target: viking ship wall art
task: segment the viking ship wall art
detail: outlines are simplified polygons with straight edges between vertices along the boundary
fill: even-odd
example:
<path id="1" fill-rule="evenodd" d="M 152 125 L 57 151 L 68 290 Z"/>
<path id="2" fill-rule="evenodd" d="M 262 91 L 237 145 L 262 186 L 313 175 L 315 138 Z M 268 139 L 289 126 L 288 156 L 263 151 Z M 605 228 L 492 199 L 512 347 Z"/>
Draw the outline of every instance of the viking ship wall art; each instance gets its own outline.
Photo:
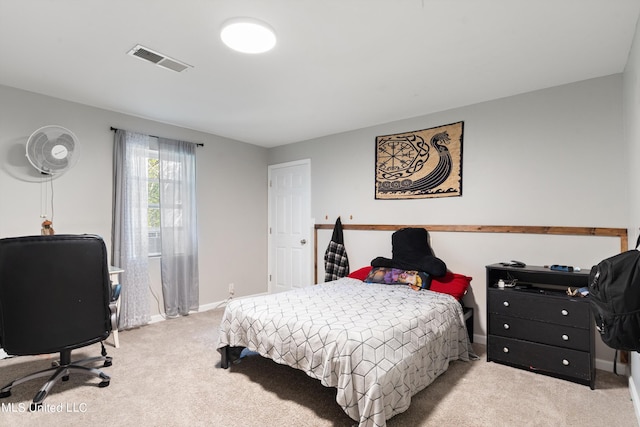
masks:
<path id="1" fill-rule="evenodd" d="M 416 131 L 376 137 L 376 176 L 375 199 L 406 199 L 462 196 L 462 159 L 463 121 L 452 124 Z"/>

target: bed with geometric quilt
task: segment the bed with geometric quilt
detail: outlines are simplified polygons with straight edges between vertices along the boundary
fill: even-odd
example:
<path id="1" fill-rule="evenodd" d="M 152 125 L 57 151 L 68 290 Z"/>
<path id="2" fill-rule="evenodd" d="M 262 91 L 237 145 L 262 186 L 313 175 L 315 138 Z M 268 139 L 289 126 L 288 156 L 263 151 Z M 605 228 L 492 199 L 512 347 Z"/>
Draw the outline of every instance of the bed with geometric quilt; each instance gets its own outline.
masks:
<path id="1" fill-rule="evenodd" d="M 393 286 L 363 281 L 346 277 L 334 281 L 285 292 L 230 301 L 225 310 L 221 323 L 217 347 L 222 356 L 222 367 L 227 368 L 239 349 L 245 348 L 277 362 L 303 371 L 311 377 L 317 379 L 325 386 L 337 388 L 336 401 L 351 418 L 359 423 L 360 427 L 385 426 L 387 419 L 408 409 L 412 396 L 425 388 L 447 369 L 451 361 L 458 360 L 468 361 L 474 357 L 464 320 L 462 307 L 456 298 L 446 294 L 427 290 L 415 291 L 409 286 Z"/>

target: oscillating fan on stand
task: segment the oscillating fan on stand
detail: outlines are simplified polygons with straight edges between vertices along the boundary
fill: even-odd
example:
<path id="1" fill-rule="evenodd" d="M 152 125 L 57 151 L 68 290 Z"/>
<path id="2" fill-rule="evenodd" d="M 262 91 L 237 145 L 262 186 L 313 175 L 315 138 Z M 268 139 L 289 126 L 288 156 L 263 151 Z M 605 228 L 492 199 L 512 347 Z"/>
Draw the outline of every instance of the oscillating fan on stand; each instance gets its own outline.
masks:
<path id="1" fill-rule="evenodd" d="M 41 128 L 32 133 L 27 141 L 26 148 L 26 156 L 33 167 L 43 174 L 56 177 L 65 172 L 73 166 L 77 160 L 78 150 L 77 137 L 69 130 L 61 126 L 53 125 L 49 125 Z"/>

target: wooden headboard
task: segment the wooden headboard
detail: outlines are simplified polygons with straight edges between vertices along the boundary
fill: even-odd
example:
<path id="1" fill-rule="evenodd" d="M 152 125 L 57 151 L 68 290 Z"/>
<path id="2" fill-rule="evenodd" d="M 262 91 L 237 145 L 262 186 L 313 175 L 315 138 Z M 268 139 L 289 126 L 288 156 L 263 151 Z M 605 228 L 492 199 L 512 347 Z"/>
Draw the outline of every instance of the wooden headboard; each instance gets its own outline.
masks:
<path id="1" fill-rule="evenodd" d="M 423 228 L 430 232 L 503 233 L 557 235 L 592 236 L 618 237 L 620 240 L 620 252 L 628 251 L 628 236 L 627 229 L 623 228 L 579 227 L 551 226 L 516 226 L 494 225 L 404 225 L 382 224 L 342 224 L 343 230 L 372 230 L 393 231 L 408 227 Z M 335 224 L 315 224 L 314 229 L 314 277 L 317 281 L 318 273 L 318 230 L 325 229 L 333 229 Z"/>

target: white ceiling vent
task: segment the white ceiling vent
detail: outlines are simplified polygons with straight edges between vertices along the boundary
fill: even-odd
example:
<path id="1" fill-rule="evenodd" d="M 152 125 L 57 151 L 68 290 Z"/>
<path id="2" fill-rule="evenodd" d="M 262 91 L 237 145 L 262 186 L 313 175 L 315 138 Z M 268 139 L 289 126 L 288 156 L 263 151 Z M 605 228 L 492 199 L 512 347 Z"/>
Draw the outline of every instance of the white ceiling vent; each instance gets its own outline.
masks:
<path id="1" fill-rule="evenodd" d="M 153 63 L 157 65 L 177 72 L 181 72 L 188 68 L 193 68 L 193 66 L 174 59 L 162 54 L 140 45 L 137 45 L 129 51 L 128 54 Z"/>

